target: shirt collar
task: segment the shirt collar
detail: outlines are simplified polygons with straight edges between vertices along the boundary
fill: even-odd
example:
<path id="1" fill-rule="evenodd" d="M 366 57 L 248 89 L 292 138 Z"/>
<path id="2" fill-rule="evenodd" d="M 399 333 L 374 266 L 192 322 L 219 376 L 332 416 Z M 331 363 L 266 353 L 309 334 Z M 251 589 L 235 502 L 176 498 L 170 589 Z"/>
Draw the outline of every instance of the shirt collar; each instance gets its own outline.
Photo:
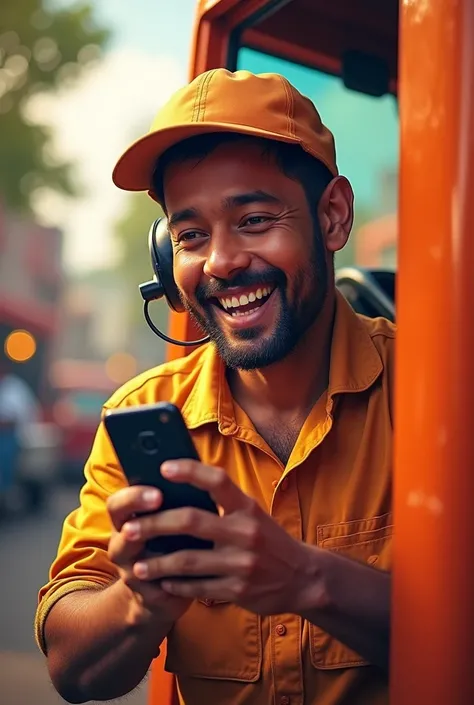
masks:
<path id="1" fill-rule="evenodd" d="M 336 289 L 336 307 L 331 350 L 330 370 L 328 394 L 329 399 L 339 393 L 361 392 L 366 390 L 376 381 L 383 369 L 383 363 L 379 353 L 373 341 L 366 322 L 358 315 L 354 311 L 342 294 Z"/>
<path id="2" fill-rule="evenodd" d="M 355 393 L 364 391 L 371 387 L 383 370 L 383 363 L 366 324 L 354 311 L 340 292 L 336 290 L 336 303 L 331 352 L 329 383 L 327 399 L 330 406 L 335 395 L 343 393 Z M 194 355 L 194 361 L 199 367 L 196 381 L 182 408 L 182 412 L 188 428 L 196 428 L 207 423 L 217 422 L 222 433 L 231 433 L 235 426 L 234 409 L 231 393 L 226 380 L 225 367 L 213 344 L 207 344 L 201 351 L 202 356 L 199 362 Z"/>

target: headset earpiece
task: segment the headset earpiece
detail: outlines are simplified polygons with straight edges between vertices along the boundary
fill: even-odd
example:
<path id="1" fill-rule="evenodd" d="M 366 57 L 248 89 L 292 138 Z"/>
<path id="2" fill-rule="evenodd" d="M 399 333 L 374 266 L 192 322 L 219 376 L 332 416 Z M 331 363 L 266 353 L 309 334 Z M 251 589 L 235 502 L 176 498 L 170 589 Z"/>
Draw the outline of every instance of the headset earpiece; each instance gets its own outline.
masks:
<path id="1" fill-rule="evenodd" d="M 183 312 L 184 310 L 174 278 L 173 271 L 173 252 L 172 245 L 167 223 L 167 219 L 163 217 L 155 220 L 150 229 L 148 237 L 148 247 L 154 276 L 153 280 L 140 285 L 140 291 L 145 301 L 151 301 L 165 297 L 170 308 L 177 312 Z"/>
<path id="2" fill-rule="evenodd" d="M 168 227 L 167 219 L 163 217 L 154 221 L 150 229 L 148 237 L 148 247 L 154 276 L 152 280 L 139 285 L 139 289 L 144 302 L 144 314 L 146 322 L 154 333 L 166 342 L 187 347 L 193 347 L 210 341 L 207 336 L 195 341 L 180 341 L 170 338 L 155 326 L 149 314 L 149 304 L 154 301 L 165 297 L 169 307 L 174 311 L 180 313 L 185 310 L 180 298 L 178 288 L 174 279 L 173 270 L 173 251 L 171 239 Z"/>

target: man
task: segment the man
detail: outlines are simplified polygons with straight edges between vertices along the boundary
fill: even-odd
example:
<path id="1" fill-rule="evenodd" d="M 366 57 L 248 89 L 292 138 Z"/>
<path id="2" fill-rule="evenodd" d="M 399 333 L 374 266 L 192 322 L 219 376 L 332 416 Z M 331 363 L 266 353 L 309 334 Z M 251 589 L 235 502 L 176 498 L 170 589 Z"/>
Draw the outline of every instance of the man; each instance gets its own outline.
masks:
<path id="1" fill-rule="evenodd" d="M 205 73 L 178 92 L 160 112 L 149 134 L 134 144 L 119 161 L 114 173 L 115 184 L 129 190 L 147 189 L 162 206 L 168 218 L 174 254 L 174 276 L 185 306 L 213 340 L 187 357 L 161 366 L 129 382 L 108 401 L 107 409 L 166 400 L 179 405 L 203 463 L 180 461 L 165 464 L 161 471 L 174 482 L 189 482 L 211 492 L 222 513 L 216 516 L 187 508 L 135 518 L 141 511 L 159 509 L 161 494 L 152 488 L 128 487 L 101 424 L 87 466 L 80 508 L 68 516 L 49 584 L 41 592 L 36 624 L 38 640 L 47 657 L 52 680 L 63 696 L 74 702 L 117 697 L 134 689 L 167 637 L 167 669 L 176 675 L 183 704 L 376 705 L 388 702 L 387 681 L 389 642 L 392 440 L 391 400 L 394 329 L 386 320 L 358 317 L 335 289 L 333 255 L 345 245 L 353 223 L 353 193 L 347 180 L 338 175 L 333 139 L 311 103 L 280 76 L 218 70 Z M 187 533 L 217 542 L 213 551 L 184 552 L 144 559 L 144 542 L 153 535 Z M 160 580 L 167 575 L 182 575 L 183 581 Z M 219 576 L 208 580 L 192 578 L 203 574 Z"/>

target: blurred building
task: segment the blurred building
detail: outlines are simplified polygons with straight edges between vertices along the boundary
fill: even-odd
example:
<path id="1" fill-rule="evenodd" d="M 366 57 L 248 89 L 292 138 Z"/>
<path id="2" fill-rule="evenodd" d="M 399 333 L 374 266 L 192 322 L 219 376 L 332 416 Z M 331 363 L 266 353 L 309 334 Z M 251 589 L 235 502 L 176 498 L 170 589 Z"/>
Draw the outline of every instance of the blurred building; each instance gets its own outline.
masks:
<path id="1" fill-rule="evenodd" d="M 119 382 L 137 372 L 158 364 L 164 360 L 165 350 L 164 343 L 150 332 L 141 313 L 142 303 L 137 286 L 133 291 L 123 282 L 119 270 L 114 268 L 105 268 L 69 277 L 65 286 L 61 311 L 60 333 L 55 354 L 57 360 L 63 359 L 102 362 L 105 366 L 108 362 L 117 369 L 113 380 Z M 153 308 L 157 320 L 166 332 L 167 320 L 167 313 L 165 304 L 157 303 Z M 123 363 L 123 375 L 118 369 L 120 359 Z"/>
<path id="2" fill-rule="evenodd" d="M 359 266 L 368 267 L 384 267 L 396 269 L 397 262 L 398 220 L 397 214 L 398 200 L 398 172 L 393 170 L 386 170 L 380 176 L 380 185 L 376 211 L 372 219 L 357 230 L 355 241 L 356 245 L 355 260 Z"/>
<path id="3" fill-rule="evenodd" d="M 120 286 L 118 274 L 114 269 L 101 269 L 68 277 L 64 291 L 61 313 L 60 334 L 56 351 L 56 358 L 103 361 L 111 354 L 127 344 L 127 330 L 123 323 L 123 313 L 126 306 L 126 297 Z"/>
<path id="4" fill-rule="evenodd" d="M 35 392 L 40 396 L 47 379 L 47 369 L 56 341 L 60 325 L 59 308 L 63 288 L 62 254 L 63 236 L 60 229 L 40 226 L 31 219 L 7 213 L 0 203 L 0 354 L 13 365 L 16 373 L 26 380 Z"/>
<path id="5" fill-rule="evenodd" d="M 357 262 L 359 266 L 375 268 L 380 267 L 385 268 L 396 269 L 397 259 L 398 221 L 397 215 L 395 213 L 378 218 L 366 224 L 359 229 L 357 235 Z"/>

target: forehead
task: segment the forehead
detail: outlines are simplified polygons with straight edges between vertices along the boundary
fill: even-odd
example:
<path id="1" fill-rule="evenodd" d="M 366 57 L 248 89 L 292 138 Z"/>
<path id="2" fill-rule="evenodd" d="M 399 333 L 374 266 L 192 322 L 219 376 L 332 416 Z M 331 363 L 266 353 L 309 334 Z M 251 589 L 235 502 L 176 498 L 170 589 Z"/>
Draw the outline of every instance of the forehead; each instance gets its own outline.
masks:
<path id="1" fill-rule="evenodd" d="M 163 175 L 164 195 L 168 211 L 184 205 L 198 205 L 192 201 L 206 199 L 206 200 L 225 197 L 231 191 L 241 192 L 261 189 L 277 191 L 278 198 L 282 196 L 290 189 L 295 187 L 295 182 L 285 175 L 279 166 L 274 151 L 266 149 L 259 141 L 252 141 L 251 139 L 220 144 L 206 154 L 176 160 L 167 165 Z"/>

